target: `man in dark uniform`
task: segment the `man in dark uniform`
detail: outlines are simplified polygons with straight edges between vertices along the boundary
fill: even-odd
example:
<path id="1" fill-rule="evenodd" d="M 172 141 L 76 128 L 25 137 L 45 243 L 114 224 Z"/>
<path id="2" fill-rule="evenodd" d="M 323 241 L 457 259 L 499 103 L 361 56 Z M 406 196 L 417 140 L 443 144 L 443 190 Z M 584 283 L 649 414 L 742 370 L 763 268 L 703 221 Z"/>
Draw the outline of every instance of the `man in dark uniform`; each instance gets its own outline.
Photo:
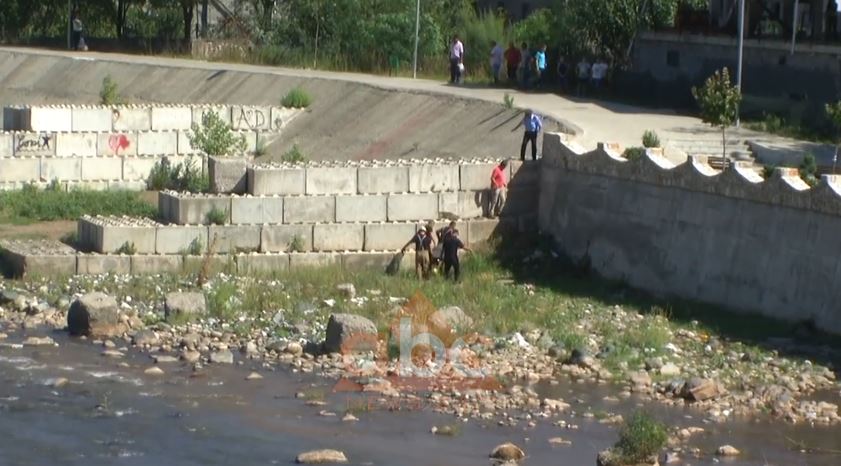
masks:
<path id="1" fill-rule="evenodd" d="M 431 260 L 431 252 L 433 241 L 431 235 L 427 235 L 427 229 L 422 225 L 416 233 L 404 246 L 401 250 L 403 254 L 409 246 L 414 244 L 416 256 L 415 265 L 416 272 L 418 279 L 429 279 Z"/>
<path id="2" fill-rule="evenodd" d="M 453 229 L 443 240 L 444 278 L 448 278 L 450 269 L 453 269 L 454 273 L 454 281 L 458 282 L 460 278 L 460 263 L 458 253 L 460 248 L 466 251 L 470 251 L 459 238 L 459 233 L 458 229 Z"/>

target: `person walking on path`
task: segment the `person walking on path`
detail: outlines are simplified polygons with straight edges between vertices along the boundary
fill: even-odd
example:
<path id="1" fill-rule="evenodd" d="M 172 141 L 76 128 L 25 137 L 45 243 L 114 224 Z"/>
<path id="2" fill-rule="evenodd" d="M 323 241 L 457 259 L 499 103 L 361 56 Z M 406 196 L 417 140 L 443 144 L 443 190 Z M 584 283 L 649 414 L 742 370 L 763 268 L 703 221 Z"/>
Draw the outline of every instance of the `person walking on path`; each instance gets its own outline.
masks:
<path id="1" fill-rule="evenodd" d="M 500 74 L 504 56 L 503 58 L 504 53 L 502 47 L 495 41 L 491 41 L 492 48 L 490 54 L 490 62 L 494 85 L 498 85 L 499 83 Z"/>
<path id="2" fill-rule="evenodd" d="M 491 219 L 499 216 L 505 203 L 506 197 L 507 180 L 505 172 L 507 165 L 507 161 L 503 159 L 493 170 L 491 176 L 491 184 L 492 194 L 489 212 Z"/>
<path id="3" fill-rule="evenodd" d="M 466 251 L 470 251 L 459 238 L 459 229 L 454 229 L 446 238 L 443 243 L 444 269 L 444 275 L 445 279 L 449 278 L 450 269 L 452 269 L 454 273 L 454 281 L 457 282 L 460 280 L 460 262 L 458 254 L 459 250 L 462 249 Z"/>
<path id="4" fill-rule="evenodd" d="M 409 246 L 414 245 L 415 251 L 415 269 L 418 279 L 425 280 L 429 278 L 431 259 L 431 254 L 433 239 L 427 233 L 426 227 L 421 227 L 415 234 L 406 244 L 401 250 L 403 254 Z"/>
<path id="5" fill-rule="evenodd" d="M 510 42 L 508 48 L 505 52 L 505 58 L 507 66 L 507 74 L 509 82 L 516 82 L 517 78 L 517 70 L 520 63 L 522 59 L 520 51 L 514 44 L 513 42 Z"/>
<path id="6" fill-rule="evenodd" d="M 450 83 L 456 84 L 462 82 L 464 50 L 464 47 L 458 35 L 454 35 L 449 54 L 451 76 Z"/>
<path id="7" fill-rule="evenodd" d="M 72 32 L 71 35 L 71 48 L 74 50 L 80 50 L 84 46 L 83 39 L 83 24 L 80 15 L 79 9 L 78 8 L 73 11 L 71 19 Z"/>
<path id="8" fill-rule="evenodd" d="M 520 52 L 521 60 L 519 64 L 519 74 L 520 86 L 524 88 L 527 86 L 530 77 L 529 68 L 532 57 L 529 51 L 527 43 L 523 41 Z"/>
<path id="9" fill-rule="evenodd" d="M 603 86 L 603 84 L 607 76 L 609 67 L 604 59 L 600 58 L 592 65 L 591 70 L 592 87 L 597 90 L 600 90 Z"/>
<path id="10" fill-rule="evenodd" d="M 525 161 L 525 152 L 527 144 L 531 141 L 531 150 L 532 160 L 537 160 L 537 136 L 542 127 L 542 121 L 540 117 L 531 110 L 526 110 L 524 117 L 512 131 L 516 131 L 521 125 L 525 130 L 521 146 L 520 157 L 520 161 Z"/>
<path id="11" fill-rule="evenodd" d="M 547 46 L 548 45 L 544 44 L 536 51 L 535 55 L 537 82 L 539 87 L 542 87 L 546 85 L 548 80 L 547 69 L 547 61 L 546 54 Z"/>

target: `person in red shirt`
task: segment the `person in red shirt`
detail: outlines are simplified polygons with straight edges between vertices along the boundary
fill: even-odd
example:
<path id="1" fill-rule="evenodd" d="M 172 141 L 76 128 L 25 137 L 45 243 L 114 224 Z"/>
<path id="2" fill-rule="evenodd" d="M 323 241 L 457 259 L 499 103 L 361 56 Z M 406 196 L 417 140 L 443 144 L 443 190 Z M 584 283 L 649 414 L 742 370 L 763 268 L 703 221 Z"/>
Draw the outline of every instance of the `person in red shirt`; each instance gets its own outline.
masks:
<path id="1" fill-rule="evenodd" d="M 519 65 L 522 60 L 522 56 L 520 50 L 515 46 L 513 42 L 510 42 L 508 47 L 504 53 L 505 61 L 506 59 L 507 72 L 509 81 L 515 82 L 517 77 L 517 70 Z"/>
<path id="2" fill-rule="evenodd" d="M 493 170 L 491 176 L 491 184 L 492 194 L 490 208 L 490 214 L 491 218 L 499 216 L 504 205 L 506 198 L 507 179 L 506 176 L 507 161 L 503 159 Z"/>

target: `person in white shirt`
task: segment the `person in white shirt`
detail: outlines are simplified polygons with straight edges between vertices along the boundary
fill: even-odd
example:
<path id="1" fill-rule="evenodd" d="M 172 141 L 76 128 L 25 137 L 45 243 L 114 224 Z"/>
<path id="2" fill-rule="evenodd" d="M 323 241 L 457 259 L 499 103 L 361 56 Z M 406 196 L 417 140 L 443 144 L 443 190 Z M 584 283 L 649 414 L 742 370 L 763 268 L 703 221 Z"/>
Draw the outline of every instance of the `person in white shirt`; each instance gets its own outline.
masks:
<path id="1" fill-rule="evenodd" d="M 580 60 L 576 67 L 577 87 L 577 94 L 579 97 L 583 94 L 585 87 L 588 82 L 590 78 L 591 70 L 591 66 L 585 57 Z"/>
<path id="2" fill-rule="evenodd" d="M 450 83 L 459 83 L 462 79 L 462 75 L 464 51 L 464 47 L 458 35 L 454 35 L 450 50 L 449 58 L 450 60 L 450 68 L 451 74 Z"/>
<path id="3" fill-rule="evenodd" d="M 597 89 L 601 88 L 606 77 L 608 72 L 608 66 L 603 59 L 599 59 L 592 66 L 591 77 L 592 75 L 592 83 L 594 88 Z"/>
<path id="4" fill-rule="evenodd" d="M 491 44 L 492 48 L 490 54 L 490 63 L 493 77 L 493 81 L 495 85 L 499 83 L 499 76 L 501 68 L 503 62 L 503 58 L 504 52 L 502 48 L 496 41 L 492 41 Z"/>

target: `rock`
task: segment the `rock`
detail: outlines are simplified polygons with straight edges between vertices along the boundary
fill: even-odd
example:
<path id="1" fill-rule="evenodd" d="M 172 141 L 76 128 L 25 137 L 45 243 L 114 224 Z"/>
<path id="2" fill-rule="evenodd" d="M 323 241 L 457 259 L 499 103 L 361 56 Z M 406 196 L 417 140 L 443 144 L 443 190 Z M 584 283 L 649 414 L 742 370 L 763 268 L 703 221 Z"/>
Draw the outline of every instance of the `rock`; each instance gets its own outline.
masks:
<path id="1" fill-rule="evenodd" d="M 523 450 L 511 442 L 499 445 L 493 449 L 489 456 L 494 459 L 504 461 L 519 461 L 526 457 Z"/>
<path id="2" fill-rule="evenodd" d="M 22 343 L 25 346 L 58 346 L 56 342 L 52 338 L 48 336 L 42 337 L 36 337 L 32 336 L 25 339 Z"/>
<path id="3" fill-rule="evenodd" d="M 253 341 L 249 341 L 244 345 L 243 350 L 243 352 L 247 355 L 253 355 L 259 353 L 259 350 L 257 344 Z"/>
<path id="4" fill-rule="evenodd" d="M 570 405 L 560 400 L 545 398 L 541 403 L 543 407 L 556 412 L 562 412 L 566 411 L 570 409 Z"/>
<path id="5" fill-rule="evenodd" d="M 336 288 L 340 292 L 348 299 L 352 299 L 356 297 L 356 291 L 355 286 L 351 283 L 338 284 Z"/>
<path id="6" fill-rule="evenodd" d="M 181 346 L 185 347 L 189 349 L 196 349 L 199 345 L 202 339 L 201 335 L 194 332 L 183 334 L 180 342 Z"/>
<path id="7" fill-rule="evenodd" d="M 154 331 L 146 329 L 141 330 L 137 330 L 132 337 L 132 343 L 137 346 L 152 346 L 157 345 L 159 341 L 159 337 Z"/>
<path id="8" fill-rule="evenodd" d="M 342 419 L 342 421 L 347 422 L 355 422 L 359 420 L 357 417 L 350 413 L 347 413 Z"/>
<path id="9" fill-rule="evenodd" d="M 539 349 L 547 350 L 554 347 L 555 343 L 553 338 L 546 332 L 537 340 L 536 345 Z"/>
<path id="10" fill-rule="evenodd" d="M 103 337 L 113 337 L 121 335 L 126 329 L 125 324 L 121 323 L 118 304 L 114 298 L 101 292 L 94 292 L 82 296 L 71 304 L 67 317 L 68 329 L 71 335 L 87 335 Z"/>
<path id="11" fill-rule="evenodd" d="M 663 464 L 668 464 L 680 462 L 680 458 L 677 453 L 670 452 L 666 452 L 664 455 L 663 460 Z"/>
<path id="12" fill-rule="evenodd" d="M 250 381 L 251 380 L 256 380 L 263 379 L 263 376 L 256 372 L 251 372 L 245 379 Z"/>
<path id="13" fill-rule="evenodd" d="M 719 389 L 717 384 L 713 381 L 709 379 L 704 379 L 695 377 L 687 381 L 681 389 L 681 394 L 683 398 L 696 401 L 702 401 L 713 398 L 719 395 Z"/>
<path id="14" fill-rule="evenodd" d="M 179 360 L 178 359 L 172 356 L 168 355 L 156 355 L 152 357 L 154 358 L 153 359 L 156 364 L 173 363 L 177 362 Z"/>
<path id="15" fill-rule="evenodd" d="M 224 364 L 233 364 L 233 354 L 230 350 L 224 349 L 211 353 L 209 359 L 211 363 Z"/>
<path id="16" fill-rule="evenodd" d="M 105 357 L 114 358 L 121 358 L 125 355 L 124 354 L 117 350 L 109 349 L 101 352 L 101 355 Z"/>
<path id="17" fill-rule="evenodd" d="M 572 445 L 572 441 L 566 440 L 560 437 L 554 437 L 548 439 L 548 443 L 551 445 L 556 446 L 567 446 Z"/>
<path id="18" fill-rule="evenodd" d="M 647 372 L 639 371 L 630 374 L 629 379 L 632 384 L 636 387 L 646 387 L 651 386 L 652 382 L 651 376 Z"/>
<path id="19" fill-rule="evenodd" d="M 326 330 L 325 350 L 330 353 L 340 352 L 344 354 L 358 352 L 372 351 L 376 349 L 378 337 L 376 325 L 370 320 L 361 316 L 350 314 L 339 314 L 331 314 L 328 322 Z"/>
<path id="20" fill-rule="evenodd" d="M 565 360 L 567 357 L 567 353 L 565 347 L 562 345 L 556 345 L 551 347 L 547 350 L 547 354 L 551 357 L 557 360 Z"/>
<path id="21" fill-rule="evenodd" d="M 436 335 L 461 334 L 473 326 L 473 319 L 462 311 L 462 309 L 456 306 L 449 306 L 436 311 L 429 317 L 428 322 L 431 331 Z"/>
<path id="22" fill-rule="evenodd" d="M 144 370 L 144 373 L 148 375 L 162 375 L 165 373 L 164 372 L 160 367 L 154 366 L 155 367 L 151 367 Z"/>
<path id="23" fill-rule="evenodd" d="M 716 451 L 716 456 L 736 456 L 740 455 L 740 451 L 734 447 L 730 445 L 724 445 L 719 447 Z"/>
<path id="24" fill-rule="evenodd" d="M 646 359 L 645 364 L 645 368 L 650 371 L 653 370 L 657 370 L 661 368 L 664 364 L 662 358 L 658 357 L 654 357 L 652 358 Z"/>
<path id="25" fill-rule="evenodd" d="M 197 292 L 173 292 L 166 295 L 164 310 L 166 319 L 170 320 L 171 317 L 184 316 L 189 316 L 191 317 L 205 314 L 207 312 L 206 301 L 204 294 Z"/>
<path id="26" fill-rule="evenodd" d="M 283 353 L 291 354 L 296 356 L 300 356 L 303 352 L 303 348 L 301 344 L 293 341 L 288 343 L 283 349 Z"/>
<path id="27" fill-rule="evenodd" d="M 679 376 L 681 372 L 681 368 L 676 365 L 672 363 L 667 363 L 660 367 L 659 370 L 660 375 L 666 376 L 668 377 Z"/>
<path id="28" fill-rule="evenodd" d="M 594 362 L 593 358 L 591 357 L 585 349 L 575 348 L 571 353 L 569 358 L 567 359 L 566 364 L 576 365 L 584 368 L 588 368 L 593 366 Z"/>
<path id="29" fill-rule="evenodd" d="M 347 458 L 343 452 L 336 450 L 324 449 L 322 450 L 318 450 L 301 453 L 296 458 L 296 462 L 302 464 L 318 464 L 341 463 L 347 463 Z"/>
<path id="30" fill-rule="evenodd" d="M 202 355 L 197 351 L 186 349 L 181 354 L 181 359 L 189 363 L 193 363 L 198 361 Z"/>
<path id="31" fill-rule="evenodd" d="M 47 381 L 46 385 L 47 385 L 54 388 L 59 388 L 64 386 L 68 384 L 69 380 L 66 378 L 62 377 L 58 377 L 58 378 L 51 379 Z"/>

